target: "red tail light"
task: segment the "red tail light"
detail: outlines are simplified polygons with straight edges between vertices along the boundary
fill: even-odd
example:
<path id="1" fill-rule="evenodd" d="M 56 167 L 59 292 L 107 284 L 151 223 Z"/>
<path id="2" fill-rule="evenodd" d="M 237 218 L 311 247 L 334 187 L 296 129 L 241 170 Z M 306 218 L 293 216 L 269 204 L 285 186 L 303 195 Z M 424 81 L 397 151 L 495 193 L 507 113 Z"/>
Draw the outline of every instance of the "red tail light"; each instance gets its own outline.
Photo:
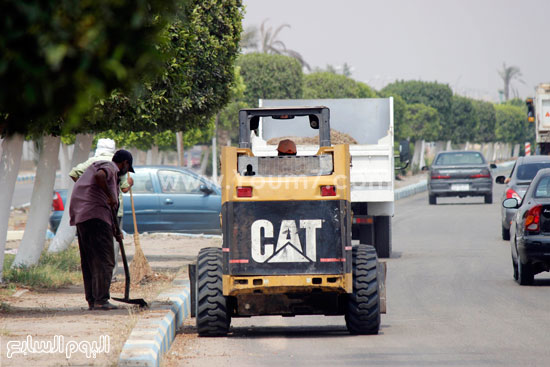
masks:
<path id="1" fill-rule="evenodd" d="M 452 177 L 449 175 L 443 175 L 441 174 L 437 171 L 433 171 L 431 177 L 431 179 L 449 179 Z"/>
<path id="2" fill-rule="evenodd" d="M 526 214 L 525 215 L 525 230 L 534 232 L 533 231 L 537 232 L 540 231 L 540 217 L 542 206 L 543 205 L 537 205 L 528 210 Z"/>
<path id="3" fill-rule="evenodd" d="M 486 169 L 483 170 L 478 174 L 471 175 L 470 178 L 491 178 L 490 172 Z"/>
<path id="4" fill-rule="evenodd" d="M 252 187 L 237 187 L 237 197 L 252 197 Z"/>
<path id="5" fill-rule="evenodd" d="M 321 186 L 321 195 L 324 196 L 336 196 L 336 190 L 335 186 L 331 185 L 327 185 L 325 186 Z"/>
<path id="6" fill-rule="evenodd" d="M 64 211 L 64 207 L 62 199 L 59 193 L 57 191 L 54 193 L 52 206 L 54 211 Z"/>
<path id="7" fill-rule="evenodd" d="M 512 189 L 511 188 L 506 191 L 506 198 L 508 199 L 512 198 L 516 198 L 519 202 L 522 199 L 520 195 Z"/>

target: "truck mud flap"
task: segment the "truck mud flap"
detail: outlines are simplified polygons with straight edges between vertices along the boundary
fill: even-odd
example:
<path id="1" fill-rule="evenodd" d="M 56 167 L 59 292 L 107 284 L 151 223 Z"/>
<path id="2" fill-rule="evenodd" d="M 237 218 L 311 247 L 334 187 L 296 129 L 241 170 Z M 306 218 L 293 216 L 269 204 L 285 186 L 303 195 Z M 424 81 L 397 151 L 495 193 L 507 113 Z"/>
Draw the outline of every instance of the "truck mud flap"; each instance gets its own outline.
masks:
<path id="1" fill-rule="evenodd" d="M 195 303 L 196 296 L 195 291 L 196 293 L 196 264 L 194 263 L 188 265 L 188 273 L 190 281 L 190 311 L 191 317 L 195 317 L 196 315 L 196 301 Z"/>
<path id="2" fill-rule="evenodd" d="M 386 262 L 379 262 L 378 271 L 379 288 L 380 308 L 380 313 L 385 314 L 386 314 L 386 281 L 387 267 Z"/>

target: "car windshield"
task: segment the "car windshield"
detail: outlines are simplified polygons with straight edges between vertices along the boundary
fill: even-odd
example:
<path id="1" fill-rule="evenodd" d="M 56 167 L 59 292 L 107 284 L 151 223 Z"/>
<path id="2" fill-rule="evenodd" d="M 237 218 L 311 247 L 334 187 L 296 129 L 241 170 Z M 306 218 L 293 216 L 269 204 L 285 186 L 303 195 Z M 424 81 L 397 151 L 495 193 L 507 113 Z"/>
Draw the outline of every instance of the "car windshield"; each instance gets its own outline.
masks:
<path id="1" fill-rule="evenodd" d="M 517 168 L 517 180 L 528 181 L 532 181 L 535 176 L 540 169 L 546 168 L 550 168 L 550 162 L 545 162 L 543 163 L 534 163 L 526 164 L 522 165 Z"/>
<path id="2" fill-rule="evenodd" d="M 483 157 L 480 153 L 476 152 L 454 152 L 452 153 L 443 153 L 438 156 L 436 160 L 435 165 L 459 165 L 480 164 L 485 164 Z"/>
<path id="3" fill-rule="evenodd" d="M 545 176 L 547 177 L 543 177 L 540 179 L 535 191 L 535 197 L 538 198 L 550 198 L 550 176 Z"/>

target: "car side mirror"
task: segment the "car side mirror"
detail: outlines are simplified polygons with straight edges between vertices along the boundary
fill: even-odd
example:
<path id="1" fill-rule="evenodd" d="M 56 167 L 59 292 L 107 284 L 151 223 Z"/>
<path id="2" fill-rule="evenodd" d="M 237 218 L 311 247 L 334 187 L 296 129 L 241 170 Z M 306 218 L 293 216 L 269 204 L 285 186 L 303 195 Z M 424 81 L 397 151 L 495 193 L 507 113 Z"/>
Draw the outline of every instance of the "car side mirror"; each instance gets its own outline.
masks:
<path id="1" fill-rule="evenodd" d="M 491 169 L 496 169 L 497 167 L 497 165 L 493 163 L 491 163 L 490 166 Z"/>
<path id="2" fill-rule="evenodd" d="M 517 199 L 515 198 L 508 198 L 510 199 L 505 199 L 502 204 L 504 208 L 515 209 L 519 207 L 519 203 Z"/>
<path id="3" fill-rule="evenodd" d="M 199 190 L 205 194 L 205 195 L 209 195 L 213 192 L 215 191 L 211 189 L 211 188 L 204 184 L 201 184 Z"/>
<path id="4" fill-rule="evenodd" d="M 497 176 L 495 180 L 496 183 L 500 184 L 504 184 L 505 182 L 505 176 Z"/>

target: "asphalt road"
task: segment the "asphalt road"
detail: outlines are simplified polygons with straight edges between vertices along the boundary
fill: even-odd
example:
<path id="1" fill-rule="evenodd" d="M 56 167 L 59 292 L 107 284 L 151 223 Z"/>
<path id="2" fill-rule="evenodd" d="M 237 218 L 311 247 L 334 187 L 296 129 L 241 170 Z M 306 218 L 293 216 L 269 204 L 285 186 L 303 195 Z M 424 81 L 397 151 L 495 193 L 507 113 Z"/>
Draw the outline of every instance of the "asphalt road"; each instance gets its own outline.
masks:
<path id="1" fill-rule="evenodd" d="M 503 185 L 495 185 L 495 205 L 485 205 L 482 198 L 445 198 L 436 206 L 429 206 L 427 194 L 420 194 L 397 202 L 393 238 L 394 255 L 388 262 L 387 295 L 389 312 L 383 316 L 380 334 L 375 336 L 349 336 L 343 317 L 259 317 L 247 319 L 233 319 L 231 336 L 223 338 L 197 338 L 193 326 L 187 325 L 178 335 L 167 359 L 195 366 L 342 366 L 550 366 L 550 277 L 547 272 L 536 276 L 535 286 L 521 287 L 513 281 L 509 244 L 500 239 L 499 199 Z"/>
<path id="2" fill-rule="evenodd" d="M 28 181 L 22 181 L 16 183 L 14 190 L 14 194 L 12 198 L 12 202 L 11 206 L 15 208 L 19 207 L 26 204 L 30 203 L 34 184 L 34 182 Z M 61 180 L 57 178 L 55 185 L 56 188 L 61 185 Z M 53 199 L 53 192 L 52 197 Z"/>

